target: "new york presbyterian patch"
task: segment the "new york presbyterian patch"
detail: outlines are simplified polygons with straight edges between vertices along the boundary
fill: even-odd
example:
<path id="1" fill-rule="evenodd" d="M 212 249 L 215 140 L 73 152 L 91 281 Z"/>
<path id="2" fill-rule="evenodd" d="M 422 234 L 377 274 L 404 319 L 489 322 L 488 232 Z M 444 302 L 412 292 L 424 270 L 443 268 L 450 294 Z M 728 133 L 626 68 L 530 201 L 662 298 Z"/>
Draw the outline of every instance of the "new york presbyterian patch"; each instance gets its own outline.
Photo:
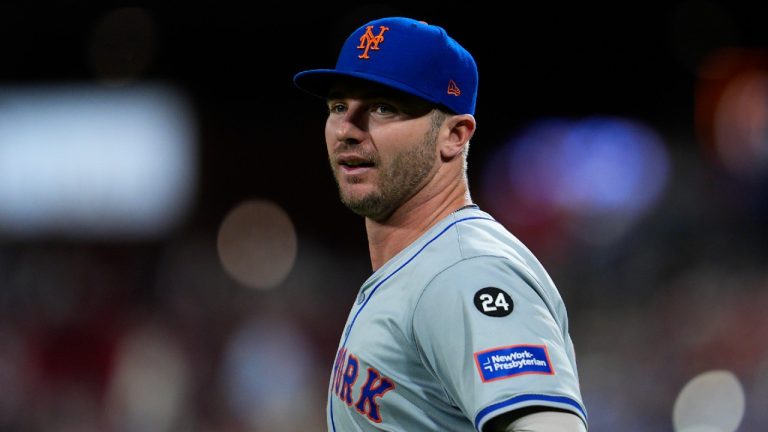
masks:
<path id="1" fill-rule="evenodd" d="M 528 374 L 538 374 L 551 375 L 555 373 L 553 368 L 545 345 L 513 345 L 515 346 L 498 347 L 474 353 L 474 357 L 482 382 L 488 382 Z"/>

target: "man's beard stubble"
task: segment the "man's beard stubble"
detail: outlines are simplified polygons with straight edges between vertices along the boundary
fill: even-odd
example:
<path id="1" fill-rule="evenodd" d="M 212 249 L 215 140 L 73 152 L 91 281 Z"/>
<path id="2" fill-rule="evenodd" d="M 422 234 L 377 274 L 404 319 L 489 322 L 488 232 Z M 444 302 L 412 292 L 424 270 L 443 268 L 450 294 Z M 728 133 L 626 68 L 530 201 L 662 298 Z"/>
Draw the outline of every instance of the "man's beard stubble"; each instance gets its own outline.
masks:
<path id="1" fill-rule="evenodd" d="M 416 193 L 434 167 L 437 136 L 436 130 L 432 129 L 426 135 L 420 144 L 407 151 L 397 154 L 387 167 L 382 167 L 379 161 L 376 165 L 379 170 L 378 181 L 379 190 L 357 199 L 345 195 L 339 184 L 340 201 L 357 214 L 380 222 L 386 219 L 401 205 Z M 334 176 L 336 180 L 338 185 L 338 177 Z"/>

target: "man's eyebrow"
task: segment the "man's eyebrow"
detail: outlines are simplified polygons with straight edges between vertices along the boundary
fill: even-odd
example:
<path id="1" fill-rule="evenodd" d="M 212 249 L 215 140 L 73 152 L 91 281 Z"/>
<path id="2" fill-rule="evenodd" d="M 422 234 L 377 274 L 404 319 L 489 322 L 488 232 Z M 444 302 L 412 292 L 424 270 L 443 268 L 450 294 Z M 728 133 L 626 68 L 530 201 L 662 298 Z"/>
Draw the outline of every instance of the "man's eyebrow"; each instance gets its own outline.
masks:
<path id="1" fill-rule="evenodd" d="M 326 99 L 340 99 L 344 97 L 344 93 L 339 90 L 335 90 L 333 89 L 328 92 Z"/>

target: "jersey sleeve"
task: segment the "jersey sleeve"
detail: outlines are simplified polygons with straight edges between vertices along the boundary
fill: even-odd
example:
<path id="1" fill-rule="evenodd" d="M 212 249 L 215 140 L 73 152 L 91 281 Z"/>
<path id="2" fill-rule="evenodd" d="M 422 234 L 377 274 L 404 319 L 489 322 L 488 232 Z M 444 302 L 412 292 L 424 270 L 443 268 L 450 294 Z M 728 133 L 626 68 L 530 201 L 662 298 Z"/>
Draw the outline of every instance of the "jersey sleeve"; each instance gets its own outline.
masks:
<path id="1" fill-rule="evenodd" d="M 572 346 L 560 297 L 544 282 L 536 280 L 525 267 L 507 258 L 483 256 L 463 260 L 438 274 L 426 286 L 414 310 L 413 323 L 414 338 L 425 366 L 443 385 L 447 397 L 473 421 L 479 431 L 487 421 L 503 413 L 530 406 L 544 406 L 574 412 L 586 422 L 586 413 L 582 403 Z"/>

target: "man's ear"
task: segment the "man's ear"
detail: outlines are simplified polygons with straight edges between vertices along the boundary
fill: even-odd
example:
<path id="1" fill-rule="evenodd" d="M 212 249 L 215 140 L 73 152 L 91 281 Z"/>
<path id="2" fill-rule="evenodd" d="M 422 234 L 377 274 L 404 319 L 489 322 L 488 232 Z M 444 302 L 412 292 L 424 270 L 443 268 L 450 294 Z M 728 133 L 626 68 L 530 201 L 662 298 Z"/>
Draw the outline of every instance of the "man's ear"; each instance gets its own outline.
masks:
<path id="1" fill-rule="evenodd" d="M 448 116 L 444 124 L 441 132 L 440 149 L 441 157 L 446 160 L 451 160 L 461 153 L 475 132 L 476 126 L 475 118 L 469 114 Z"/>

